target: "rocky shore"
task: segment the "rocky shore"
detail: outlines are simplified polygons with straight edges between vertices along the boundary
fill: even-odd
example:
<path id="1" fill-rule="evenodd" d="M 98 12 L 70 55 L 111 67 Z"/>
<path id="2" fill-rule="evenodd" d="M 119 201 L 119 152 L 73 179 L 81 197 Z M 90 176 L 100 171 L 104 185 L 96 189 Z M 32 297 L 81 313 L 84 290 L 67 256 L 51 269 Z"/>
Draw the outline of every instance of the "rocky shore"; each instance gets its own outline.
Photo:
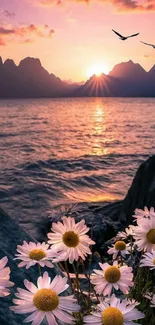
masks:
<path id="1" fill-rule="evenodd" d="M 47 224 L 40 224 L 40 241 L 45 240 L 47 231 L 49 230 L 51 224 L 51 220 L 55 222 L 60 220 L 62 214 L 73 215 L 77 221 L 84 219 L 91 230 L 92 236 L 96 243 L 95 250 L 102 254 L 104 253 L 109 240 L 120 230 L 132 223 L 132 216 L 136 208 L 144 208 L 144 206 L 151 207 L 151 206 L 155 207 L 155 155 L 140 165 L 133 180 L 132 184 L 124 200 L 111 203 L 80 203 L 75 206 L 70 207 L 66 206 L 55 211 L 51 215 L 51 219 L 47 220 Z M 7 255 L 9 260 L 9 265 L 12 271 L 11 281 L 15 282 L 17 286 L 21 287 L 25 278 L 35 282 L 36 280 L 38 270 L 36 268 L 32 268 L 28 271 L 23 268 L 19 269 L 16 261 L 13 261 L 17 245 L 22 243 L 23 240 L 30 241 L 34 241 L 36 240 L 20 228 L 3 209 L 0 209 L 0 258 Z M 1 299 L 0 312 L 0 324 L 5 325 L 21 325 L 24 316 L 13 314 L 7 307 L 11 305 L 12 297 L 15 289 L 12 289 L 12 294 L 5 299 Z M 57 267 L 49 272 L 52 278 L 61 271 Z"/>
<path id="2" fill-rule="evenodd" d="M 24 319 L 23 315 L 15 314 L 8 308 L 12 305 L 12 300 L 16 291 L 16 287 L 23 287 L 24 289 L 23 281 L 26 279 L 35 283 L 39 273 L 38 267 L 34 267 L 27 270 L 24 268 L 18 268 L 18 262 L 13 260 L 15 256 L 16 248 L 18 244 L 22 244 L 24 240 L 28 242 L 36 240 L 20 228 L 10 217 L 6 212 L 0 209 L 0 258 L 7 256 L 8 258 L 8 265 L 11 270 L 11 281 L 15 283 L 15 286 L 10 289 L 12 294 L 4 298 L 0 298 L 0 325 L 21 325 Z M 56 265 L 55 268 L 50 269 L 50 275 L 52 279 L 57 274 L 61 274 L 59 269 Z"/>
<path id="3" fill-rule="evenodd" d="M 136 173 L 130 188 L 127 194 L 123 200 L 112 203 L 84 203 L 80 203 L 73 207 L 69 209 L 68 215 L 73 215 L 78 222 L 82 219 L 85 219 L 86 223 L 92 230 L 92 236 L 96 243 L 95 249 L 102 254 L 107 246 L 107 242 L 120 230 L 124 229 L 128 225 L 133 223 L 133 219 L 132 216 L 136 208 L 144 208 L 144 206 L 151 207 L 155 207 L 155 155 L 147 160 L 141 164 Z M 57 216 L 55 211 L 53 216 L 51 214 L 51 221 L 56 221 L 60 220 L 61 216 L 60 209 Z M 66 209 L 62 210 L 62 215 L 67 210 L 67 206 Z"/>

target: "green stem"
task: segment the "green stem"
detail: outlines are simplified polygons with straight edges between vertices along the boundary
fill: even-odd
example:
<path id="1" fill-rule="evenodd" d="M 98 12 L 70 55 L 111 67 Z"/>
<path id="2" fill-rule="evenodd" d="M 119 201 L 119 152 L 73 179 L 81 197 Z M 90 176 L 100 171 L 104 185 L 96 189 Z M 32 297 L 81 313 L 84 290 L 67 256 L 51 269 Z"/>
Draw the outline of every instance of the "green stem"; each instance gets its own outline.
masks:
<path id="1" fill-rule="evenodd" d="M 82 262 L 83 271 L 85 276 L 89 282 L 90 288 L 91 290 L 92 288 L 92 291 L 96 297 L 98 304 L 100 302 L 97 294 L 96 293 L 95 289 L 94 288 L 90 281 L 90 278 L 87 274 L 86 270 L 83 263 Z"/>
<path id="2" fill-rule="evenodd" d="M 60 261 L 58 264 L 61 270 L 66 273 L 66 271 L 64 267 Z"/>
<path id="3" fill-rule="evenodd" d="M 76 283 L 77 289 L 77 293 L 78 303 L 79 301 L 79 291 L 81 291 L 79 283 L 78 272 L 76 269 L 74 262 L 73 262 L 72 266 L 73 264 L 73 268 L 76 278 Z"/>
<path id="4" fill-rule="evenodd" d="M 91 270 L 92 256 L 92 246 L 90 246 L 91 253 L 89 258 L 88 271 L 88 276 L 89 286 L 88 293 L 89 291 L 89 295 L 88 298 L 89 296 L 89 300 L 90 302 L 91 288 L 91 281 L 90 283 Z M 91 241 L 93 238 L 93 225 L 92 223 L 91 232 Z M 86 271 L 85 272 L 87 275 Z M 84 267 L 84 264 L 83 265 Z"/>
<path id="5" fill-rule="evenodd" d="M 123 263 L 124 261 L 122 256 L 120 252 L 120 258 L 121 262 L 120 265 L 123 266 Z"/>
<path id="6" fill-rule="evenodd" d="M 38 263 L 39 276 L 42 276 L 41 269 L 40 265 Z"/>
<path id="7" fill-rule="evenodd" d="M 72 282 L 68 268 L 67 261 L 63 262 L 65 263 L 65 270 L 67 274 L 69 280 L 72 293 L 73 295 L 74 292 L 72 284 Z"/>

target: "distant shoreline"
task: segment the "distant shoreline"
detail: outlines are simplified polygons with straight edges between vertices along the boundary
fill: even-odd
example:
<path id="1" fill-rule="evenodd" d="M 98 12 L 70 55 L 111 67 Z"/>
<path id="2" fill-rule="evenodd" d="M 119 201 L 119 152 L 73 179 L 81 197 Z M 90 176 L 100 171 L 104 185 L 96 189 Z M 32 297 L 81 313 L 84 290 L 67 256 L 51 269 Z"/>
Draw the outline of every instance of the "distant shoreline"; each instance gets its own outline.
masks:
<path id="1" fill-rule="evenodd" d="M 10 99 L 54 98 L 81 98 L 106 97 L 117 98 L 155 98 L 155 64 L 148 72 L 144 70 L 140 64 L 134 63 L 132 60 L 115 65 L 112 71 L 107 75 L 103 73 L 99 76 L 93 75 L 85 82 L 81 85 L 74 83 L 68 83 L 62 80 L 58 77 L 44 69 L 39 59 L 28 57 L 24 59 L 16 66 L 13 60 L 7 59 L 4 64 L 0 56 L 0 99 Z"/>
<path id="2" fill-rule="evenodd" d="M 70 99 L 91 98 L 137 98 L 138 100 L 138 98 L 142 99 L 140 98 L 148 99 L 146 98 L 153 99 L 155 98 L 155 96 L 61 96 L 63 97 L 59 96 L 55 96 L 57 97 L 4 97 L 0 98 L 0 102 L 2 100 L 25 100 L 42 99 L 68 99 L 72 98 Z"/>

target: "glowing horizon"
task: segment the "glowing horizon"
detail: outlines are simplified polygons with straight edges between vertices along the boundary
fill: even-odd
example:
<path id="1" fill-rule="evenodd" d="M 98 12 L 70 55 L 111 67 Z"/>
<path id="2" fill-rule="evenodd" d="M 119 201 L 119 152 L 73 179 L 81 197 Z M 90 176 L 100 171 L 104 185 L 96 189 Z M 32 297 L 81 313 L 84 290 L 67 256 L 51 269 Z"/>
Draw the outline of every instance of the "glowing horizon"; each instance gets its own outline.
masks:
<path id="1" fill-rule="evenodd" d="M 70 80 L 79 82 L 88 79 L 92 74 L 100 75 L 101 73 L 108 74 L 116 64 L 130 60 L 141 65 L 147 72 L 154 65 L 155 59 L 155 50 L 152 48 L 141 43 L 140 40 L 153 43 L 152 31 L 155 27 L 155 6 L 149 1 L 150 6 L 147 6 L 147 2 L 143 0 L 137 1 L 129 1 L 123 0 L 123 2 L 110 0 L 106 1 L 92 0 L 88 1 L 84 0 L 79 1 L 75 0 L 68 1 L 64 0 L 59 1 L 55 0 L 42 0 L 34 1 L 24 0 L 19 2 L 18 0 L 2 0 L 0 15 L 0 55 L 4 61 L 8 58 L 13 59 L 17 66 L 21 60 L 26 57 L 32 57 L 39 58 L 43 66 L 49 73 L 53 73 L 63 80 Z M 122 41 L 112 32 L 112 28 L 125 35 L 140 32 L 137 37 Z M 125 23 L 128 19 L 128 24 Z"/>
<path id="2" fill-rule="evenodd" d="M 89 78 L 94 75 L 99 77 L 100 76 L 103 74 L 107 74 L 111 71 L 110 70 L 106 64 L 102 63 L 98 63 L 96 64 L 95 64 L 91 66 L 87 69 L 87 77 Z"/>

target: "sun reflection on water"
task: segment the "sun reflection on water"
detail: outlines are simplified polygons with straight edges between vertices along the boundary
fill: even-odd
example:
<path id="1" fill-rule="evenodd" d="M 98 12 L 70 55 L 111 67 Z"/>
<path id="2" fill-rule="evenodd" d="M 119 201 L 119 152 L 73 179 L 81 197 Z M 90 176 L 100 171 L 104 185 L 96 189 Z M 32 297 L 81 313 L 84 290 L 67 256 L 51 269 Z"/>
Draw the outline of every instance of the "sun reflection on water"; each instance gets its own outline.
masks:
<path id="1" fill-rule="evenodd" d="M 105 134 L 106 127 L 106 123 L 104 107 L 99 104 L 97 104 L 93 115 L 92 134 L 93 139 L 92 148 L 92 154 L 94 154 L 98 156 L 107 154 L 107 152 L 108 152 L 106 148 L 104 148 Z"/>
<path id="2" fill-rule="evenodd" d="M 0 122 L 2 126 L 0 134 L 2 143 L 1 148 L 0 167 L 1 171 L 1 202 L 10 214 L 14 211 L 14 217 L 29 231 L 34 220 L 33 236 L 36 231 L 36 220 L 41 221 L 51 212 L 54 205 L 85 201 L 109 201 L 115 199 L 123 199 L 129 187 L 137 169 L 141 162 L 155 152 L 155 134 L 154 115 L 155 99 L 133 99 L 90 97 L 92 98 L 74 98 L 26 100 L 0 101 Z"/>
<path id="3" fill-rule="evenodd" d="M 74 192 L 76 191 L 69 191 L 65 193 L 67 197 L 71 200 L 73 200 L 79 202 L 113 202 L 113 201 L 121 199 L 120 195 L 115 193 L 106 193 L 103 191 L 98 191 L 100 190 L 94 191 L 90 190 L 92 189 L 86 189 L 88 190 L 84 192 L 81 188 L 81 190 Z"/>

